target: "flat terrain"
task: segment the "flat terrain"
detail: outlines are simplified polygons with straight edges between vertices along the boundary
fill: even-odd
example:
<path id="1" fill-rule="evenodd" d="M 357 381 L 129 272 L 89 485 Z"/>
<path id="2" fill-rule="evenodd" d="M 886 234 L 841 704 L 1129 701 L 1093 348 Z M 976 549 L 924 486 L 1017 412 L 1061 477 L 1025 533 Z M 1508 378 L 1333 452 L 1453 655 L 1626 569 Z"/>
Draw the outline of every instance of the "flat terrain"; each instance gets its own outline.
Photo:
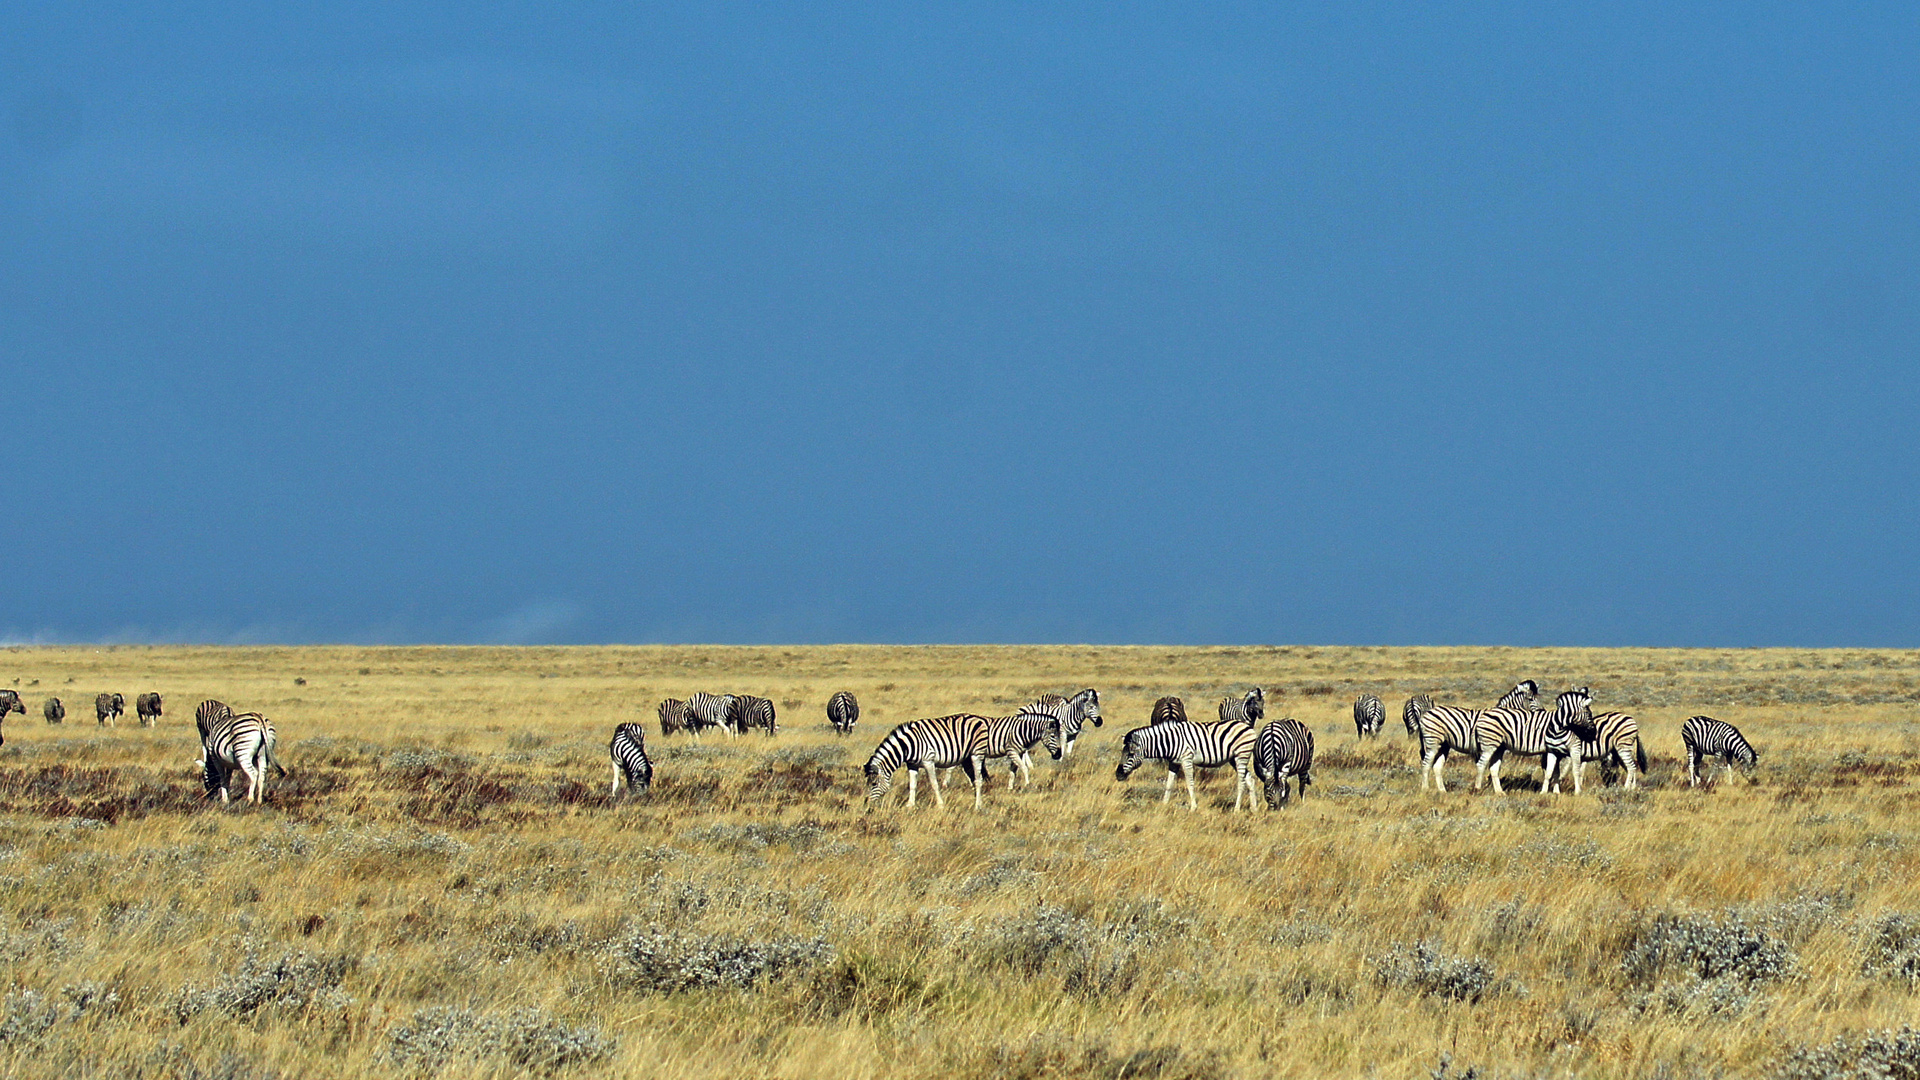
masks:
<path id="1" fill-rule="evenodd" d="M 642 1075 L 653 1077 L 1022 1077 L 1843 1075 L 1795 1052 L 1915 1019 L 1920 971 L 1920 653 L 1864 651 L 974 647 L 970 648 L 119 648 L 0 649 L 0 685 L 19 689 L 29 713 L 6 718 L 0 771 L 0 1068 L 8 1075 L 203 1077 Z M 1422 793 L 1398 712 L 1410 693 L 1484 706 L 1524 676 L 1552 691 L 1576 683 L 1639 717 L 1654 759 L 1646 791 L 1474 794 L 1456 763 L 1448 794 Z M 1319 781 L 1303 805 L 1233 816 L 1225 777 L 1205 781 L 1200 813 L 1160 805 L 1161 773 L 1113 780 L 1119 738 L 1162 693 L 1183 695 L 1196 715 L 1253 684 L 1317 733 Z M 1107 719 L 1064 765 L 1041 759 L 1032 790 L 1009 792 L 999 769 L 977 814 L 961 780 L 946 808 L 904 808 L 904 776 L 880 811 L 866 813 L 859 766 L 892 723 L 959 711 L 1004 715 L 1039 693 L 1098 687 Z M 201 801 L 192 712 L 204 696 L 269 715 L 291 772 L 258 808 Z M 660 737 L 653 703 L 697 690 L 760 693 L 780 708 L 778 737 Z M 1680 721 L 1702 711 L 1740 725 L 1763 754 L 1756 775 L 1688 791 L 1678 754 Z M 651 795 L 610 806 L 606 744 L 615 722 L 644 721 L 659 774 Z M 1366 690 L 1387 700 L 1387 737 L 1357 743 L 1349 703 Z M 841 688 L 860 696 L 860 728 L 845 740 L 825 726 L 824 701 Z M 91 698 L 104 689 L 127 695 L 118 728 L 96 727 Z M 131 715 L 136 693 L 163 692 L 167 714 L 150 730 Z M 42 721 L 47 695 L 67 701 L 64 725 Z"/>

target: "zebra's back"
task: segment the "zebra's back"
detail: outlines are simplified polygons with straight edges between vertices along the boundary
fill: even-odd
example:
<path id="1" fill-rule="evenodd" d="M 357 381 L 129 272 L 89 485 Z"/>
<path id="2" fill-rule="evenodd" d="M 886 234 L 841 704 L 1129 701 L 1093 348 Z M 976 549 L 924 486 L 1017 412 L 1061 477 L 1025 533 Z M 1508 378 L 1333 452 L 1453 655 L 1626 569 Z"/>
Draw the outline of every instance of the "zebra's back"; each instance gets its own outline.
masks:
<path id="1" fill-rule="evenodd" d="M 213 726 L 222 720 L 233 715 L 231 708 L 224 702 L 214 699 L 202 700 L 196 709 L 196 727 L 204 744 Z"/>
<path id="2" fill-rule="evenodd" d="M 241 771 L 248 779 L 247 801 L 259 803 L 264 797 L 267 770 L 271 768 L 284 776 L 288 773 L 279 763 L 274 753 L 277 737 L 271 721 L 260 713 L 229 714 L 214 722 L 203 741 L 203 780 L 208 797 L 219 792 L 223 802 L 229 801 L 231 778 L 235 770 Z"/>
<path id="3" fill-rule="evenodd" d="M 773 703 L 768 699 L 750 695 L 739 695 L 734 698 L 728 716 L 739 734 L 755 729 L 762 730 L 770 736 L 777 733 L 777 716 Z"/>
<path id="4" fill-rule="evenodd" d="M 49 697 L 43 705 L 43 712 L 46 722 L 50 724 L 58 724 L 62 722 L 66 714 L 66 710 L 62 701 L 57 697 Z"/>
<path id="5" fill-rule="evenodd" d="M 855 695 L 847 691 L 835 692 L 827 705 L 827 714 L 830 724 L 842 735 L 850 733 L 859 717 L 859 705 Z"/>
<path id="6" fill-rule="evenodd" d="M 1384 726 L 1384 705 L 1380 698 L 1372 694 L 1365 694 L 1354 701 L 1353 714 L 1358 737 L 1362 738 L 1373 737 L 1377 738 Z"/>
<path id="7" fill-rule="evenodd" d="M 1188 718 L 1181 698 L 1174 696 L 1164 696 L 1155 702 L 1150 713 L 1149 725 L 1187 722 Z"/>

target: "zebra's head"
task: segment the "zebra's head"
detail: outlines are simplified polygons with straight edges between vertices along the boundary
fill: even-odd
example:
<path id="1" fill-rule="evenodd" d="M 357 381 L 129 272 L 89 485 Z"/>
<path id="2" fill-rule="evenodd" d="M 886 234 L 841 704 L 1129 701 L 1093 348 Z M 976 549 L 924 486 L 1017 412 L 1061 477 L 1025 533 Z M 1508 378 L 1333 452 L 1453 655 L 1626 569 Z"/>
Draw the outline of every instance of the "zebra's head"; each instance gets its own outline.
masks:
<path id="1" fill-rule="evenodd" d="M 882 770 L 877 755 L 863 767 L 867 790 L 866 801 L 869 810 L 884 797 L 890 788 L 893 778 L 892 769 Z"/>
<path id="2" fill-rule="evenodd" d="M 1262 776 L 1263 790 L 1266 803 L 1270 810 L 1277 810 L 1287 805 L 1290 795 L 1290 784 L 1287 777 L 1283 774 L 1278 776 Z"/>
<path id="3" fill-rule="evenodd" d="M 1043 729 L 1042 744 L 1054 761 L 1062 758 L 1066 739 L 1063 733 L 1063 722 L 1057 715 L 1049 718 Z"/>
<path id="4" fill-rule="evenodd" d="M 17 693 L 11 690 L 0 690 L 0 719 L 11 712 L 18 711 L 21 715 L 26 716 L 26 711 L 22 702 Z"/>
<path id="5" fill-rule="evenodd" d="M 1122 760 L 1117 765 L 1115 773 L 1116 781 L 1124 781 L 1144 763 L 1141 742 L 1142 730 L 1137 729 L 1128 733 L 1124 740 Z"/>
<path id="6" fill-rule="evenodd" d="M 1076 706 L 1083 720 L 1089 721 L 1097 728 L 1104 725 L 1100 710 L 1099 697 L 1097 690 L 1093 688 L 1087 688 L 1075 695 L 1070 704 Z"/>
<path id="7" fill-rule="evenodd" d="M 1759 756 L 1757 751 L 1743 739 L 1739 739 L 1734 748 L 1734 761 L 1744 771 L 1750 773 L 1757 767 Z"/>
<path id="8" fill-rule="evenodd" d="M 1262 688 L 1256 687 L 1243 698 L 1243 706 L 1247 716 L 1251 720 L 1258 721 L 1264 717 L 1264 692 Z"/>

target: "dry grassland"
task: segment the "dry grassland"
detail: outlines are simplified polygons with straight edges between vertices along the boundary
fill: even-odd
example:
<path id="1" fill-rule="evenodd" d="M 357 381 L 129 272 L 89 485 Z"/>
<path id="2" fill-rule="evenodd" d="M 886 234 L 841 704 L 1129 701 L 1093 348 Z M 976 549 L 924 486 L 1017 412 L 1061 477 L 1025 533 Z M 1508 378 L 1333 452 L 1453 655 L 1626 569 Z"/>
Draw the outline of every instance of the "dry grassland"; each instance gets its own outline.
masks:
<path id="1" fill-rule="evenodd" d="M 0 784 L 0 1069 L 15 1076 L 284 1077 L 576 1075 L 862 1077 L 1839 1076 L 1856 1059 L 1920 1060 L 1912 1040 L 1799 1057 L 1793 1053 L 1920 1017 L 1919 653 L 1832 651 L 767 647 L 763 648 L 396 649 L 22 648 L 0 651 L 0 686 L 18 686 L 30 713 L 6 719 Z M 1520 677 L 1595 687 L 1596 708 L 1627 707 L 1642 719 L 1654 761 L 1648 790 L 1574 796 L 1421 794 L 1398 708 L 1414 691 L 1484 705 Z M 985 810 L 902 808 L 904 781 L 879 813 L 864 813 L 859 766 L 891 723 L 961 710 L 1004 715 L 1036 693 L 1099 687 L 1108 719 L 1064 767 L 1042 759 L 1033 790 L 1008 794 L 997 769 Z M 1318 784 L 1303 806 L 1231 816 L 1226 778 L 1205 781 L 1200 814 L 1160 806 L 1160 773 L 1113 781 L 1118 738 L 1168 692 L 1209 713 L 1223 693 L 1265 685 L 1270 715 L 1302 718 L 1319 738 Z M 259 809 L 204 805 L 194 772 L 193 704 L 209 695 L 274 718 L 292 774 Z M 699 689 L 760 693 L 780 707 L 777 738 L 660 738 L 652 704 Z M 1696 711 L 1737 723 L 1762 751 L 1760 772 L 1704 792 L 1686 790 L 1676 731 Z M 606 740 L 623 720 L 644 720 L 659 776 L 650 797 L 609 806 Z M 1348 708 L 1367 689 L 1388 701 L 1388 737 L 1356 744 Z M 822 707 L 837 689 L 856 691 L 864 711 L 852 739 L 835 738 Z M 90 700 L 101 689 L 125 693 L 130 713 L 116 730 L 95 727 Z M 164 692 L 167 715 L 150 731 L 131 716 L 135 693 Z M 49 693 L 68 701 L 63 727 L 40 718 Z"/>

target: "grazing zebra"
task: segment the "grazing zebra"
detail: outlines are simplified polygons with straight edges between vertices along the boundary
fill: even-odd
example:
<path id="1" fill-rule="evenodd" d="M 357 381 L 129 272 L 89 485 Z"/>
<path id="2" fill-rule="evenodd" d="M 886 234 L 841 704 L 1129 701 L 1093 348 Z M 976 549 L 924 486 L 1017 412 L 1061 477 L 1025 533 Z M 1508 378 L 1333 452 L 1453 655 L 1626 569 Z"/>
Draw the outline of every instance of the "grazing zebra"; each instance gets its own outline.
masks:
<path id="1" fill-rule="evenodd" d="M 1357 738 L 1378 738 L 1384 726 L 1385 711 L 1381 699 L 1372 694 L 1364 694 L 1355 701 L 1353 708 L 1353 715 L 1357 732 Z"/>
<path id="2" fill-rule="evenodd" d="M 1535 706 L 1539 692 L 1538 684 L 1534 680 L 1526 679 L 1518 683 L 1501 698 L 1496 707 L 1511 709 L 1529 709 Z"/>
<path id="3" fill-rule="evenodd" d="M 1407 700 L 1403 708 L 1403 722 L 1409 737 L 1419 740 L 1420 735 L 1419 718 L 1424 708 L 1432 705 L 1431 698 L 1423 694 L 1417 694 Z"/>
<path id="4" fill-rule="evenodd" d="M 220 722 L 233 715 L 231 708 L 223 702 L 213 699 L 208 699 L 201 702 L 196 710 L 196 726 L 201 740 L 202 750 L 201 758 L 196 761 L 196 767 L 205 769 L 205 747 L 210 731 Z"/>
<path id="5" fill-rule="evenodd" d="M 229 714 L 212 723 L 203 743 L 203 779 L 208 799 L 218 792 L 223 804 L 230 802 L 230 786 L 234 770 L 244 773 L 247 779 L 245 801 L 260 803 L 264 796 L 268 767 L 283 777 L 289 775 L 274 754 L 277 739 L 271 722 L 259 713 Z"/>
<path id="6" fill-rule="evenodd" d="M 869 810 L 883 798 L 891 786 L 895 771 L 905 767 L 909 776 L 908 808 L 916 803 L 919 770 L 925 770 L 938 807 L 945 807 L 935 769 L 962 767 L 974 785 L 976 810 L 981 808 L 989 719 L 971 714 L 958 714 L 945 717 L 913 720 L 896 726 L 880 743 L 864 767 Z"/>
<path id="7" fill-rule="evenodd" d="M 1188 720 L 1182 699 L 1176 696 L 1166 696 L 1157 700 L 1150 711 L 1149 725 L 1178 722 L 1183 723 Z"/>
<path id="8" fill-rule="evenodd" d="M 1048 693 L 1022 709 L 1020 713 L 1056 718 L 1061 725 L 1063 741 L 1063 753 L 1070 755 L 1085 721 L 1090 721 L 1096 728 L 1104 724 L 1100 711 L 1098 692 L 1088 687 L 1068 698 Z"/>
<path id="9" fill-rule="evenodd" d="M 1168 770 L 1162 805 L 1169 801 L 1175 776 L 1185 779 L 1191 811 L 1198 811 L 1192 773 L 1195 767 L 1233 766 L 1237 775 L 1233 811 L 1238 811 L 1244 794 L 1251 812 L 1253 793 L 1250 769 L 1257 737 L 1251 725 L 1234 722 L 1198 723 L 1188 721 L 1147 725 L 1126 733 L 1122 759 L 1115 771 L 1116 781 L 1124 781 L 1147 760 L 1161 761 Z"/>
<path id="10" fill-rule="evenodd" d="M 120 693 L 100 693 L 95 700 L 97 724 L 108 724 L 111 720 L 117 727 L 117 720 L 124 710 L 125 699 Z"/>
<path id="11" fill-rule="evenodd" d="M 616 726 L 609 748 L 614 774 L 609 800 L 617 798 L 623 781 L 631 793 L 643 792 L 649 789 L 653 775 L 653 766 L 644 748 L 644 733 L 640 725 L 633 723 L 622 723 Z"/>
<path id="12" fill-rule="evenodd" d="M 1590 690 L 1579 688 L 1559 694 L 1552 711 L 1528 707 L 1498 707 L 1480 712 L 1475 722 L 1475 733 L 1479 748 L 1474 790 L 1479 790 L 1490 774 L 1494 793 L 1503 793 L 1499 775 L 1500 766 L 1507 754 L 1542 757 L 1544 767 L 1541 790 L 1558 790 L 1550 784 L 1560 762 L 1571 754 L 1569 727 L 1574 719 L 1587 713 L 1591 700 Z M 1525 688 L 1523 684 L 1508 696 L 1520 695 Z M 1574 790 L 1579 791 L 1578 772 Z"/>
<path id="13" fill-rule="evenodd" d="M 48 724 L 58 724 L 63 722 L 66 714 L 65 706 L 58 697 L 49 697 L 44 704 L 43 713 Z"/>
<path id="14" fill-rule="evenodd" d="M 1574 775 L 1574 788 L 1576 795 L 1581 789 L 1585 762 L 1601 762 L 1603 770 L 1610 765 L 1619 767 L 1625 774 L 1624 787 L 1637 788 L 1639 779 L 1647 770 L 1646 750 L 1635 718 L 1628 714 L 1616 711 L 1594 714 L 1589 710 L 1571 720 L 1570 729 L 1573 739 L 1571 762 Z"/>
<path id="15" fill-rule="evenodd" d="M 750 695 L 732 696 L 728 714 L 729 722 L 737 733 L 743 735 L 754 728 L 764 730 L 769 737 L 778 731 L 776 712 L 773 703 L 768 699 Z"/>
<path id="16" fill-rule="evenodd" d="M 831 724 L 841 736 L 850 734 L 859 716 L 859 705 L 854 694 L 846 691 L 841 691 L 834 694 L 827 704 L 827 716 Z"/>
<path id="17" fill-rule="evenodd" d="M 151 727 L 162 714 L 162 696 L 156 692 L 140 693 L 136 700 L 137 712 L 141 725 Z"/>
<path id="18" fill-rule="evenodd" d="M 657 713 L 663 738 L 689 729 L 687 705 L 685 701 L 669 698 L 661 701 L 657 707 Z"/>
<path id="19" fill-rule="evenodd" d="M 1264 690 L 1257 687 L 1242 697 L 1229 695 L 1220 702 L 1218 709 L 1219 719 L 1223 722 L 1231 722 L 1253 724 L 1264 717 Z"/>
<path id="20" fill-rule="evenodd" d="M 1701 782 L 1699 767 L 1703 759 L 1718 757 L 1724 764 L 1726 772 L 1731 772 L 1736 765 L 1749 774 L 1757 765 L 1758 753 L 1733 725 L 1708 716 L 1697 715 L 1684 722 L 1681 733 L 1688 759 L 1689 787 L 1698 786 Z M 1711 780 L 1711 766 L 1707 771 Z"/>
<path id="21" fill-rule="evenodd" d="M 1314 738 L 1310 729 L 1296 719 L 1282 718 L 1269 723 L 1261 730 L 1256 744 L 1253 765 L 1255 774 L 1262 782 L 1267 804 L 1270 810 L 1278 809 L 1287 803 L 1289 796 L 1289 778 L 1297 776 L 1300 796 L 1304 800 L 1307 788 L 1311 783 L 1311 772 L 1314 749 Z"/>
<path id="22" fill-rule="evenodd" d="M 1436 704 L 1427 695 L 1417 695 L 1409 704 L 1409 708 L 1418 708 L 1416 721 L 1421 748 L 1422 791 L 1427 790 L 1429 773 L 1437 790 L 1445 793 L 1443 770 L 1448 754 L 1458 752 L 1470 758 L 1478 758 L 1479 748 L 1475 725 L 1480 711 Z"/>
<path id="23" fill-rule="evenodd" d="M 717 727 L 725 730 L 731 736 L 734 732 L 728 721 L 734 700 L 733 695 L 716 695 L 700 692 L 694 694 L 686 701 L 686 729 L 697 738 L 701 731 Z"/>

